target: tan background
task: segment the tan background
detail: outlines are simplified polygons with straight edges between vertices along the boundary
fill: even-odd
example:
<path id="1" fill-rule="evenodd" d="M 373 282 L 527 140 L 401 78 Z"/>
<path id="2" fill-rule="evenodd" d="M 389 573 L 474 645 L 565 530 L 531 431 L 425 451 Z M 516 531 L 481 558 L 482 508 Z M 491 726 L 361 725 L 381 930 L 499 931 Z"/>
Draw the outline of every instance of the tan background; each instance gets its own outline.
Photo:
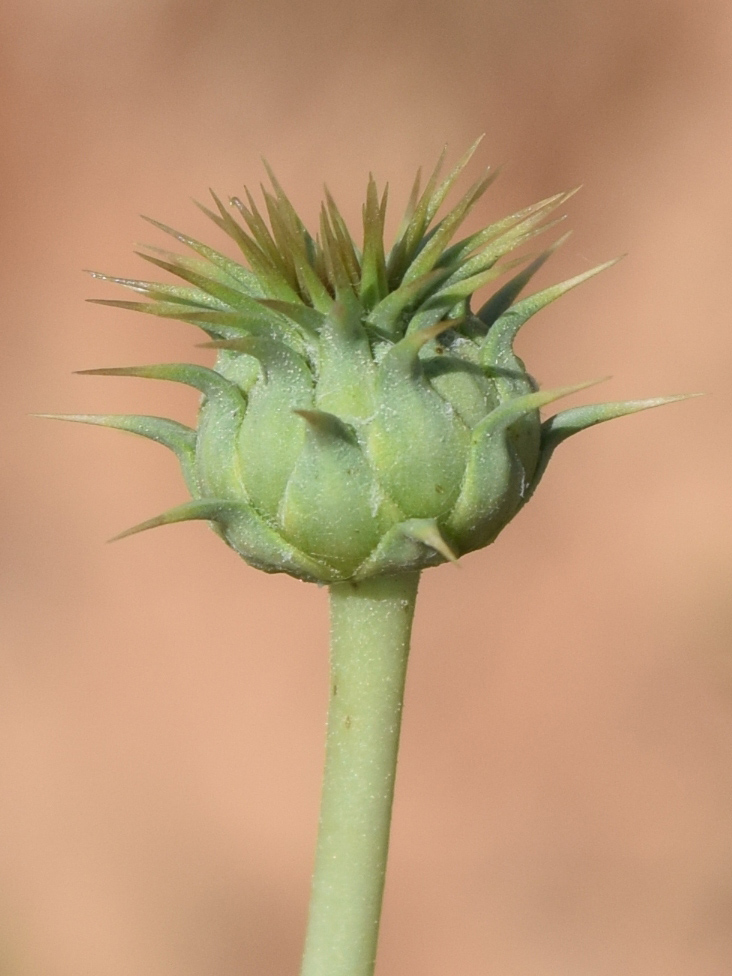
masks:
<path id="1" fill-rule="evenodd" d="M 725 0 L 426 2 L 235 3 L 224 0 L 5 0 L 1 10 L 2 471 L 0 723 L 0 972 L 5 976 L 285 976 L 297 972 L 316 822 L 326 693 L 326 599 L 323 590 L 249 570 L 202 526 L 175 527 L 106 547 L 109 535 L 186 497 L 174 461 L 158 447 L 119 434 L 28 419 L 32 411 L 144 411 L 194 419 L 195 397 L 165 384 L 71 376 L 74 369 L 190 358 L 208 361 L 193 330 L 82 303 L 111 292 L 81 276 L 81 267 L 139 275 L 133 241 L 161 242 L 136 216 L 140 211 L 217 241 L 188 199 L 259 184 L 264 152 L 311 223 L 325 179 L 354 224 L 369 168 L 404 202 L 413 171 L 449 141 L 454 156 L 485 130 L 482 159 L 507 166 L 474 220 L 485 220 L 582 181 L 587 186 L 569 207 L 575 235 L 540 278 L 543 285 L 628 250 L 630 258 L 532 322 L 519 344 L 531 370 L 548 386 L 612 374 L 613 380 L 586 400 L 702 390 L 710 396 L 588 432 L 560 450 L 536 499 L 491 549 L 426 575 L 418 612 L 379 966 L 381 976 L 727 976 L 732 970 L 732 731 L 730 451 L 732 180 L 732 10 Z"/>

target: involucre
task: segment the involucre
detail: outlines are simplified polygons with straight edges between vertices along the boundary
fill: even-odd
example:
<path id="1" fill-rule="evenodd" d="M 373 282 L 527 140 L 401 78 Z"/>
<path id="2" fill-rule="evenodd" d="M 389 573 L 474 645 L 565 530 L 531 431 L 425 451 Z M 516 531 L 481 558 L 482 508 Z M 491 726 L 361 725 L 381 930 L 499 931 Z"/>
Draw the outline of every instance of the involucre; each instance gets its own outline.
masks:
<path id="1" fill-rule="evenodd" d="M 538 311 L 614 261 L 519 300 L 520 293 L 562 239 L 534 258 L 512 258 L 513 251 L 558 223 L 550 217 L 572 194 L 557 194 L 455 242 L 460 225 L 494 178 L 488 172 L 438 221 L 438 211 L 475 147 L 441 183 L 439 164 L 421 193 L 419 174 L 390 251 L 383 244 L 387 198 L 370 178 L 363 210 L 363 242 L 359 249 L 327 190 L 317 236 L 311 236 L 271 172 L 272 191 L 263 191 L 269 227 L 251 195 L 203 211 L 240 247 L 246 266 L 191 238 L 151 221 L 193 251 L 194 257 L 157 252 L 142 257 L 186 283 L 165 284 L 95 275 L 145 295 L 144 302 L 101 301 L 200 326 L 218 351 L 215 366 L 168 364 L 85 372 L 166 379 L 190 385 L 203 393 L 196 430 L 156 416 L 80 416 L 65 418 L 132 431 L 172 448 L 180 462 L 192 500 L 129 531 L 192 519 L 205 519 L 249 564 L 269 572 L 285 572 L 304 580 L 328 583 L 422 569 L 490 544 L 531 496 L 555 447 L 569 435 L 601 421 L 667 402 L 669 398 L 574 408 L 541 422 L 539 408 L 585 385 L 541 392 L 512 349 L 519 328 Z M 476 312 L 471 309 L 472 294 L 512 270 L 513 274 Z"/>

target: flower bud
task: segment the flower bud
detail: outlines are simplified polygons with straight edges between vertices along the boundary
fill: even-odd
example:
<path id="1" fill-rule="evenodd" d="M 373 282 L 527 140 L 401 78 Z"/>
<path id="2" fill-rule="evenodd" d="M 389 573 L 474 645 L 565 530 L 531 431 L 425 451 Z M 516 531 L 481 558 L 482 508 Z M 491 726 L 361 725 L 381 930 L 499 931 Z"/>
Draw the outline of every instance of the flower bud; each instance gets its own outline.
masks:
<path id="1" fill-rule="evenodd" d="M 165 523 L 204 519 L 249 563 L 268 572 L 285 572 L 304 580 L 325 583 L 423 569 L 489 544 L 531 496 L 555 447 L 569 435 L 607 419 L 664 403 L 673 398 L 574 408 L 541 422 L 540 408 L 587 385 L 540 392 L 512 348 L 519 329 L 533 314 L 614 261 L 520 300 L 519 294 L 557 245 L 530 261 L 506 256 L 556 223 L 548 218 L 571 194 L 558 194 L 455 242 L 457 230 L 494 177 L 486 173 L 437 223 L 436 214 L 476 147 L 439 183 L 439 165 L 421 193 L 418 177 L 393 247 L 386 253 L 383 236 L 386 201 L 370 178 L 364 209 L 362 248 L 355 244 L 330 194 L 326 194 L 317 237 L 311 237 L 273 175 L 271 192 L 264 191 L 269 227 L 251 196 L 225 207 L 214 195 L 215 211 L 201 208 L 240 247 L 246 266 L 191 238 L 153 222 L 191 250 L 195 257 L 141 255 L 184 283 L 166 284 L 96 275 L 144 295 L 143 302 L 101 301 L 199 326 L 218 352 L 214 369 L 181 363 L 85 372 L 171 380 L 192 386 L 203 395 L 196 430 L 160 417 L 77 415 L 68 419 L 120 428 L 154 439 L 176 452 L 192 499 L 123 535 Z M 470 309 L 473 293 L 513 269 L 513 274 L 476 313 Z"/>

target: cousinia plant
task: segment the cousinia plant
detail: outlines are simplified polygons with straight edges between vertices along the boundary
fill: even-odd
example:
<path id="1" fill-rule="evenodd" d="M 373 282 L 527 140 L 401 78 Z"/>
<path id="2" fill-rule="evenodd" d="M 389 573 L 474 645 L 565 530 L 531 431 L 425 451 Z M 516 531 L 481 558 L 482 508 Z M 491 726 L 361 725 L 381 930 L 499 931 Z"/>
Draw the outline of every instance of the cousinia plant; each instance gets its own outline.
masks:
<path id="1" fill-rule="evenodd" d="M 518 248 L 556 224 L 551 216 L 572 194 L 559 193 L 456 241 L 456 232 L 494 178 L 484 174 L 440 220 L 437 213 L 476 147 L 440 182 L 440 163 L 421 192 L 419 174 L 391 249 L 387 253 L 383 236 L 387 197 L 370 177 L 363 209 L 363 245 L 358 247 L 327 190 L 315 238 L 308 232 L 272 172 L 272 189 L 263 191 L 269 226 L 250 194 L 203 211 L 239 246 L 247 266 L 154 220 L 152 224 L 192 250 L 194 257 L 158 251 L 141 257 L 184 282 L 167 284 L 94 275 L 144 295 L 142 302 L 101 302 L 198 325 L 218 354 L 213 368 L 179 363 L 84 371 L 95 374 L 163 379 L 190 385 L 202 394 L 197 430 L 153 416 L 71 416 L 66 419 L 122 429 L 154 440 L 175 451 L 192 499 L 122 535 L 169 523 L 204 519 L 250 566 L 329 586 L 331 612 L 331 681 L 322 805 L 302 976 L 369 976 L 373 974 L 385 873 L 404 684 L 417 587 L 421 571 L 488 545 L 531 497 L 555 448 L 566 438 L 597 423 L 669 402 L 677 397 L 576 407 L 541 421 L 539 409 L 587 384 L 542 392 L 512 349 L 515 336 L 530 316 L 614 262 L 609 262 L 519 300 L 518 295 L 564 237 L 536 257 L 509 257 Z M 476 312 L 471 309 L 472 294 L 514 268 L 514 273 Z"/>

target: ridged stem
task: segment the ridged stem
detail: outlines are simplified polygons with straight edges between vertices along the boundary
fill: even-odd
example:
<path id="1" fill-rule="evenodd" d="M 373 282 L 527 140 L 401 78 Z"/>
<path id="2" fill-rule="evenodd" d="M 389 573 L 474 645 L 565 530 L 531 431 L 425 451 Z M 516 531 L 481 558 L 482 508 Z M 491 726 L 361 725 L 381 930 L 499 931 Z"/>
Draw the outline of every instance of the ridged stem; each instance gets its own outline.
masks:
<path id="1" fill-rule="evenodd" d="M 316 857 L 309 916 L 301 976 L 373 976 L 385 876 L 404 687 L 419 572 L 352 583 L 339 583 L 330 587 L 331 625 L 331 676 L 325 766 Z"/>

